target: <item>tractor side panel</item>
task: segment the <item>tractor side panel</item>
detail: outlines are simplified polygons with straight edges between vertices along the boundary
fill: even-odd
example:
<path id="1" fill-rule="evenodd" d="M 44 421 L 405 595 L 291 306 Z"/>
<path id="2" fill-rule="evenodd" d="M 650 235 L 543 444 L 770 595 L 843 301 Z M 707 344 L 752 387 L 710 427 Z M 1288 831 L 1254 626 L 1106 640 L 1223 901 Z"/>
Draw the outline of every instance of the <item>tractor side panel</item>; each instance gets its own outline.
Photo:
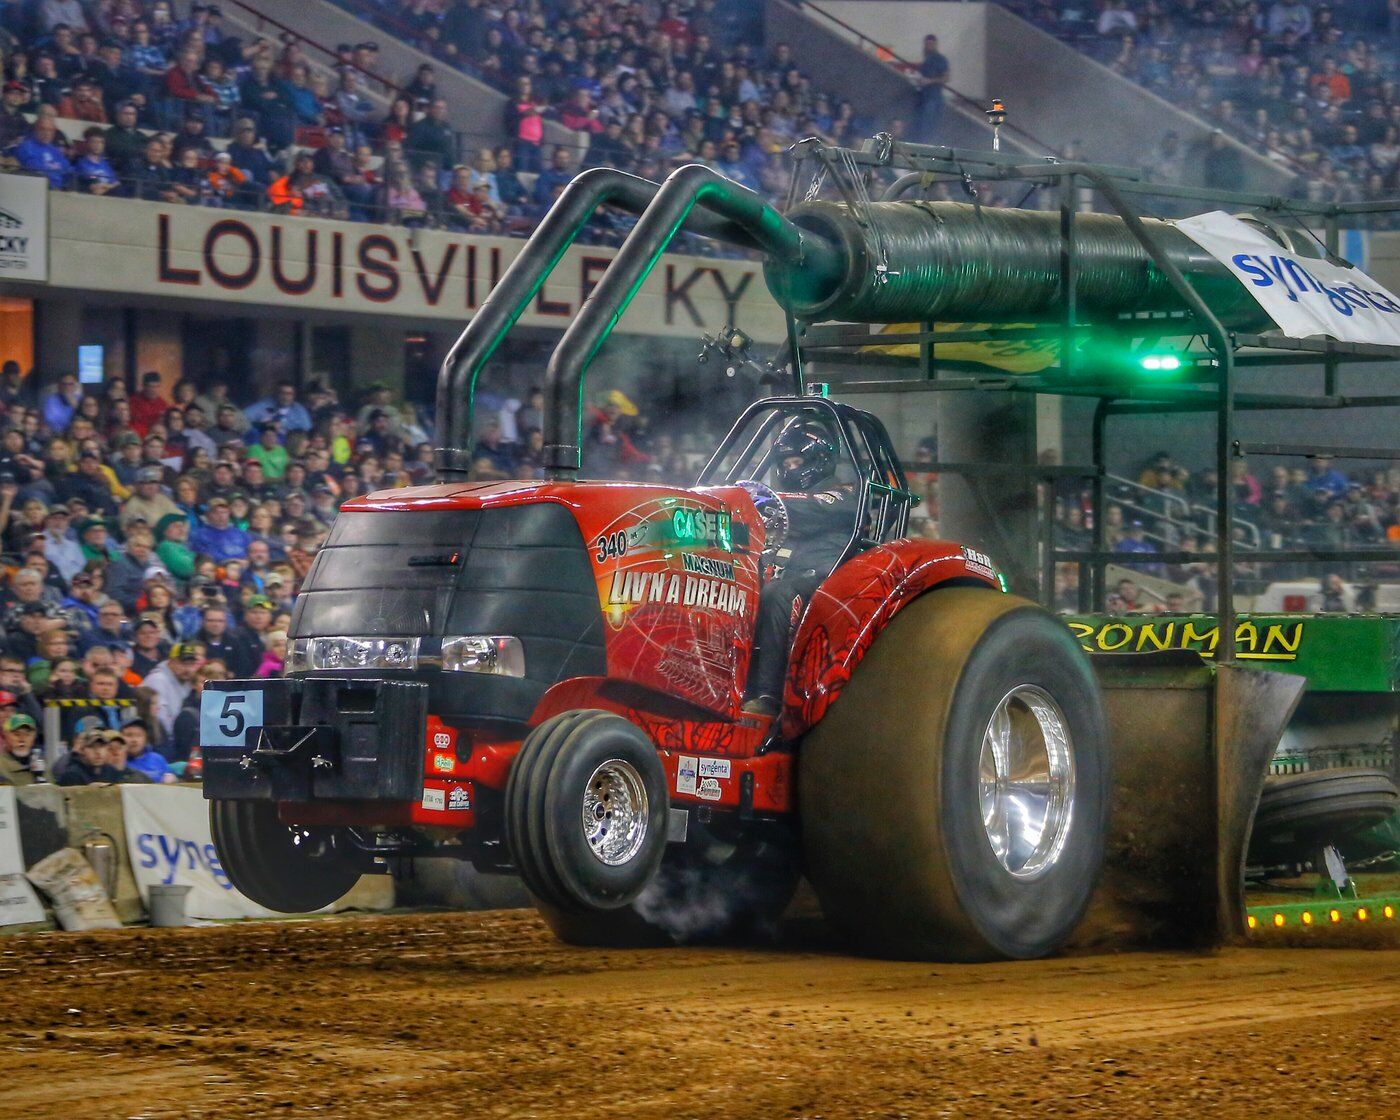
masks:
<path id="1" fill-rule="evenodd" d="M 879 545 L 846 561 L 827 578 L 814 594 L 802 618 L 793 643 L 785 692 L 782 731 L 785 738 L 794 739 L 820 720 L 849 679 L 878 633 L 908 603 L 931 588 L 951 582 L 978 583 L 1001 589 L 999 578 L 988 557 L 952 542 L 903 539 Z"/>
<path id="2" fill-rule="evenodd" d="M 648 688 L 727 717 L 737 713 L 748 668 L 759 590 L 758 560 L 763 542 L 761 523 L 746 493 L 734 487 L 690 492 L 633 485 L 585 489 L 575 510 L 593 566 L 604 624 L 609 677 Z"/>

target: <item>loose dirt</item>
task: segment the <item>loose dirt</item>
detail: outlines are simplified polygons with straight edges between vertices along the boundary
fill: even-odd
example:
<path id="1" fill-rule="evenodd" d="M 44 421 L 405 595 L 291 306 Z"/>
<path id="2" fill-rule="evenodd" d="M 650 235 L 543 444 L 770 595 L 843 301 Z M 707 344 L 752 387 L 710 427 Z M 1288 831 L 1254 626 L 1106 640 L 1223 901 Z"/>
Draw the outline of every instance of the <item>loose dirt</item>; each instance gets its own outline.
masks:
<path id="1" fill-rule="evenodd" d="M 1255 948 L 1208 955 L 1128 954 L 970 967 L 872 961 L 845 956 L 808 935 L 777 949 L 604 952 L 561 947 L 528 912 L 354 917 L 196 929 L 14 936 L 0 940 L 0 1117 L 411 1117 L 727 1118 L 842 1117 L 1289 1117 L 1321 1107 L 1333 1117 L 1392 1115 L 1400 1085 L 1400 950 Z"/>

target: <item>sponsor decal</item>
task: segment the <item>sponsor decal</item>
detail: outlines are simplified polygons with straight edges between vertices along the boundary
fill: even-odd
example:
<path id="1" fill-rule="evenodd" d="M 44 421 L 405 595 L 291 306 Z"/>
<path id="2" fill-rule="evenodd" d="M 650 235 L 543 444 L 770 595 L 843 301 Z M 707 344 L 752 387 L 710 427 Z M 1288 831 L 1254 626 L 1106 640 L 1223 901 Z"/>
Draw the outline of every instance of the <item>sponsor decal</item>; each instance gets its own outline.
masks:
<path id="1" fill-rule="evenodd" d="M 464 811 L 472 809 L 469 790 L 461 786 L 453 786 L 448 793 L 447 800 L 447 809 L 451 811 Z"/>
<path id="2" fill-rule="evenodd" d="M 969 569 L 994 579 L 997 575 L 996 568 L 989 556 L 976 550 L 963 546 L 961 552 Z"/>
<path id="3" fill-rule="evenodd" d="M 687 756 L 681 755 L 678 759 L 676 786 L 677 793 L 693 795 L 697 794 L 697 758 L 693 756 Z"/>
<path id="4" fill-rule="evenodd" d="M 701 758 L 699 762 L 698 772 L 700 777 L 707 778 L 727 779 L 731 777 L 732 769 L 731 761 L 727 759 Z"/>
<path id="5" fill-rule="evenodd" d="M 1166 620 L 1116 620 L 1088 622 L 1071 621 L 1067 624 L 1084 649 L 1091 652 L 1147 652 L 1163 650 L 1192 649 L 1210 658 L 1219 642 L 1219 625 L 1206 619 L 1188 619 Z M 1304 632 L 1305 621 L 1265 624 L 1261 627 L 1250 621 L 1240 621 L 1235 630 L 1236 657 L 1243 660 L 1292 661 L 1297 659 Z"/>
<path id="6" fill-rule="evenodd" d="M 434 734 L 433 739 L 433 744 L 437 749 L 442 750 L 450 749 L 452 742 L 451 734 L 441 731 Z"/>
<path id="7" fill-rule="evenodd" d="M 721 799 L 722 791 L 719 782 L 716 778 L 703 778 L 700 783 L 697 796 L 705 800 L 716 801 Z"/>
<path id="8" fill-rule="evenodd" d="M 685 572 L 718 578 L 732 582 L 735 578 L 734 563 L 685 552 L 682 556 L 683 568 Z"/>
<path id="9" fill-rule="evenodd" d="M 631 544 L 628 532 L 624 530 L 619 530 L 613 533 L 599 536 L 595 543 L 596 552 L 595 557 L 596 562 L 603 563 L 611 559 L 619 559 L 625 556 Z"/>
<path id="10" fill-rule="evenodd" d="M 440 811 L 444 810 L 446 805 L 446 795 L 444 790 L 424 787 L 421 804 L 424 809 Z"/>
<path id="11" fill-rule="evenodd" d="M 678 604 L 740 616 L 746 613 L 748 592 L 721 579 L 698 577 L 664 571 L 641 571 L 630 570 L 613 573 L 607 604 L 613 606 L 646 603 Z"/>
<path id="12" fill-rule="evenodd" d="M 454 758 L 450 755 L 438 753 L 433 753 L 432 766 L 435 771 L 450 773 L 454 768 Z"/>
<path id="13" fill-rule="evenodd" d="M 684 547 L 700 547 L 732 551 L 732 519 L 729 513 L 682 506 L 674 510 L 670 518 L 670 530 L 675 543 Z"/>
<path id="14" fill-rule="evenodd" d="M 1215 211 L 1180 220 L 1175 225 L 1227 268 L 1287 337 L 1302 338 L 1323 334 L 1341 341 L 1392 344 L 1400 343 L 1400 300 L 1364 273 L 1346 262 L 1290 253 L 1265 233 L 1224 212 Z"/>

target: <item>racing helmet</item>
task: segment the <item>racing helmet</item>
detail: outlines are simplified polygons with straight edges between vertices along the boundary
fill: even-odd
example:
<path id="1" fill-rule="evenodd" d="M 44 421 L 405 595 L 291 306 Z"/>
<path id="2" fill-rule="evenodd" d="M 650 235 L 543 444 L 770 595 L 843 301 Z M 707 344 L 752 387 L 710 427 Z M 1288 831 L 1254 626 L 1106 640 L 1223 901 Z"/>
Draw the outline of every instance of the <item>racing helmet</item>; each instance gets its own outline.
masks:
<path id="1" fill-rule="evenodd" d="M 777 481 L 782 488 L 794 491 L 810 490 L 833 475 L 836 462 L 836 445 L 827 426 L 817 421 L 795 417 L 786 424 L 774 444 L 774 460 L 777 466 Z M 786 461 L 798 457 L 802 462 L 791 466 L 786 465 Z"/>

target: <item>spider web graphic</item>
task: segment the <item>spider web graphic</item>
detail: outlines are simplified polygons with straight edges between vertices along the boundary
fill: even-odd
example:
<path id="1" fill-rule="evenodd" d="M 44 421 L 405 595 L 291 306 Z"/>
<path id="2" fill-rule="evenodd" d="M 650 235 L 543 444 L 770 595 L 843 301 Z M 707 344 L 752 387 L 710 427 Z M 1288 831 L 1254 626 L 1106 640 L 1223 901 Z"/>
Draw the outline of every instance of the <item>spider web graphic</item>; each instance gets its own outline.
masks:
<path id="1" fill-rule="evenodd" d="M 757 560 L 752 556 L 705 547 L 687 549 L 681 546 L 649 547 L 645 545 L 613 563 L 596 564 L 601 605 L 613 633 L 607 646 L 611 673 L 659 688 L 711 710 L 728 711 L 734 700 L 739 672 L 747 667 L 747 632 L 757 604 Z M 748 594 L 743 615 L 733 615 L 707 607 L 654 601 L 650 585 L 643 602 L 610 603 L 614 580 L 631 573 L 688 585 L 690 580 L 707 578 L 701 573 L 686 573 L 682 558 L 687 553 L 721 558 L 734 566 L 734 581 L 721 581 Z M 710 509 L 702 503 L 652 499 L 633 507 L 609 522 L 602 535 L 626 530 L 629 540 L 647 538 L 639 530 L 660 515 L 668 520 L 677 508 Z"/>
<path id="2" fill-rule="evenodd" d="M 884 544 L 861 555 L 860 564 L 840 571 L 814 594 L 807 618 L 797 636 L 785 691 L 784 734 L 792 736 L 819 721 L 841 692 L 855 668 L 887 621 L 911 600 L 945 577 L 962 573 L 941 571 L 947 566 L 967 571 L 966 560 L 956 546 L 937 544 L 935 553 L 921 552 L 911 557 Z"/>

